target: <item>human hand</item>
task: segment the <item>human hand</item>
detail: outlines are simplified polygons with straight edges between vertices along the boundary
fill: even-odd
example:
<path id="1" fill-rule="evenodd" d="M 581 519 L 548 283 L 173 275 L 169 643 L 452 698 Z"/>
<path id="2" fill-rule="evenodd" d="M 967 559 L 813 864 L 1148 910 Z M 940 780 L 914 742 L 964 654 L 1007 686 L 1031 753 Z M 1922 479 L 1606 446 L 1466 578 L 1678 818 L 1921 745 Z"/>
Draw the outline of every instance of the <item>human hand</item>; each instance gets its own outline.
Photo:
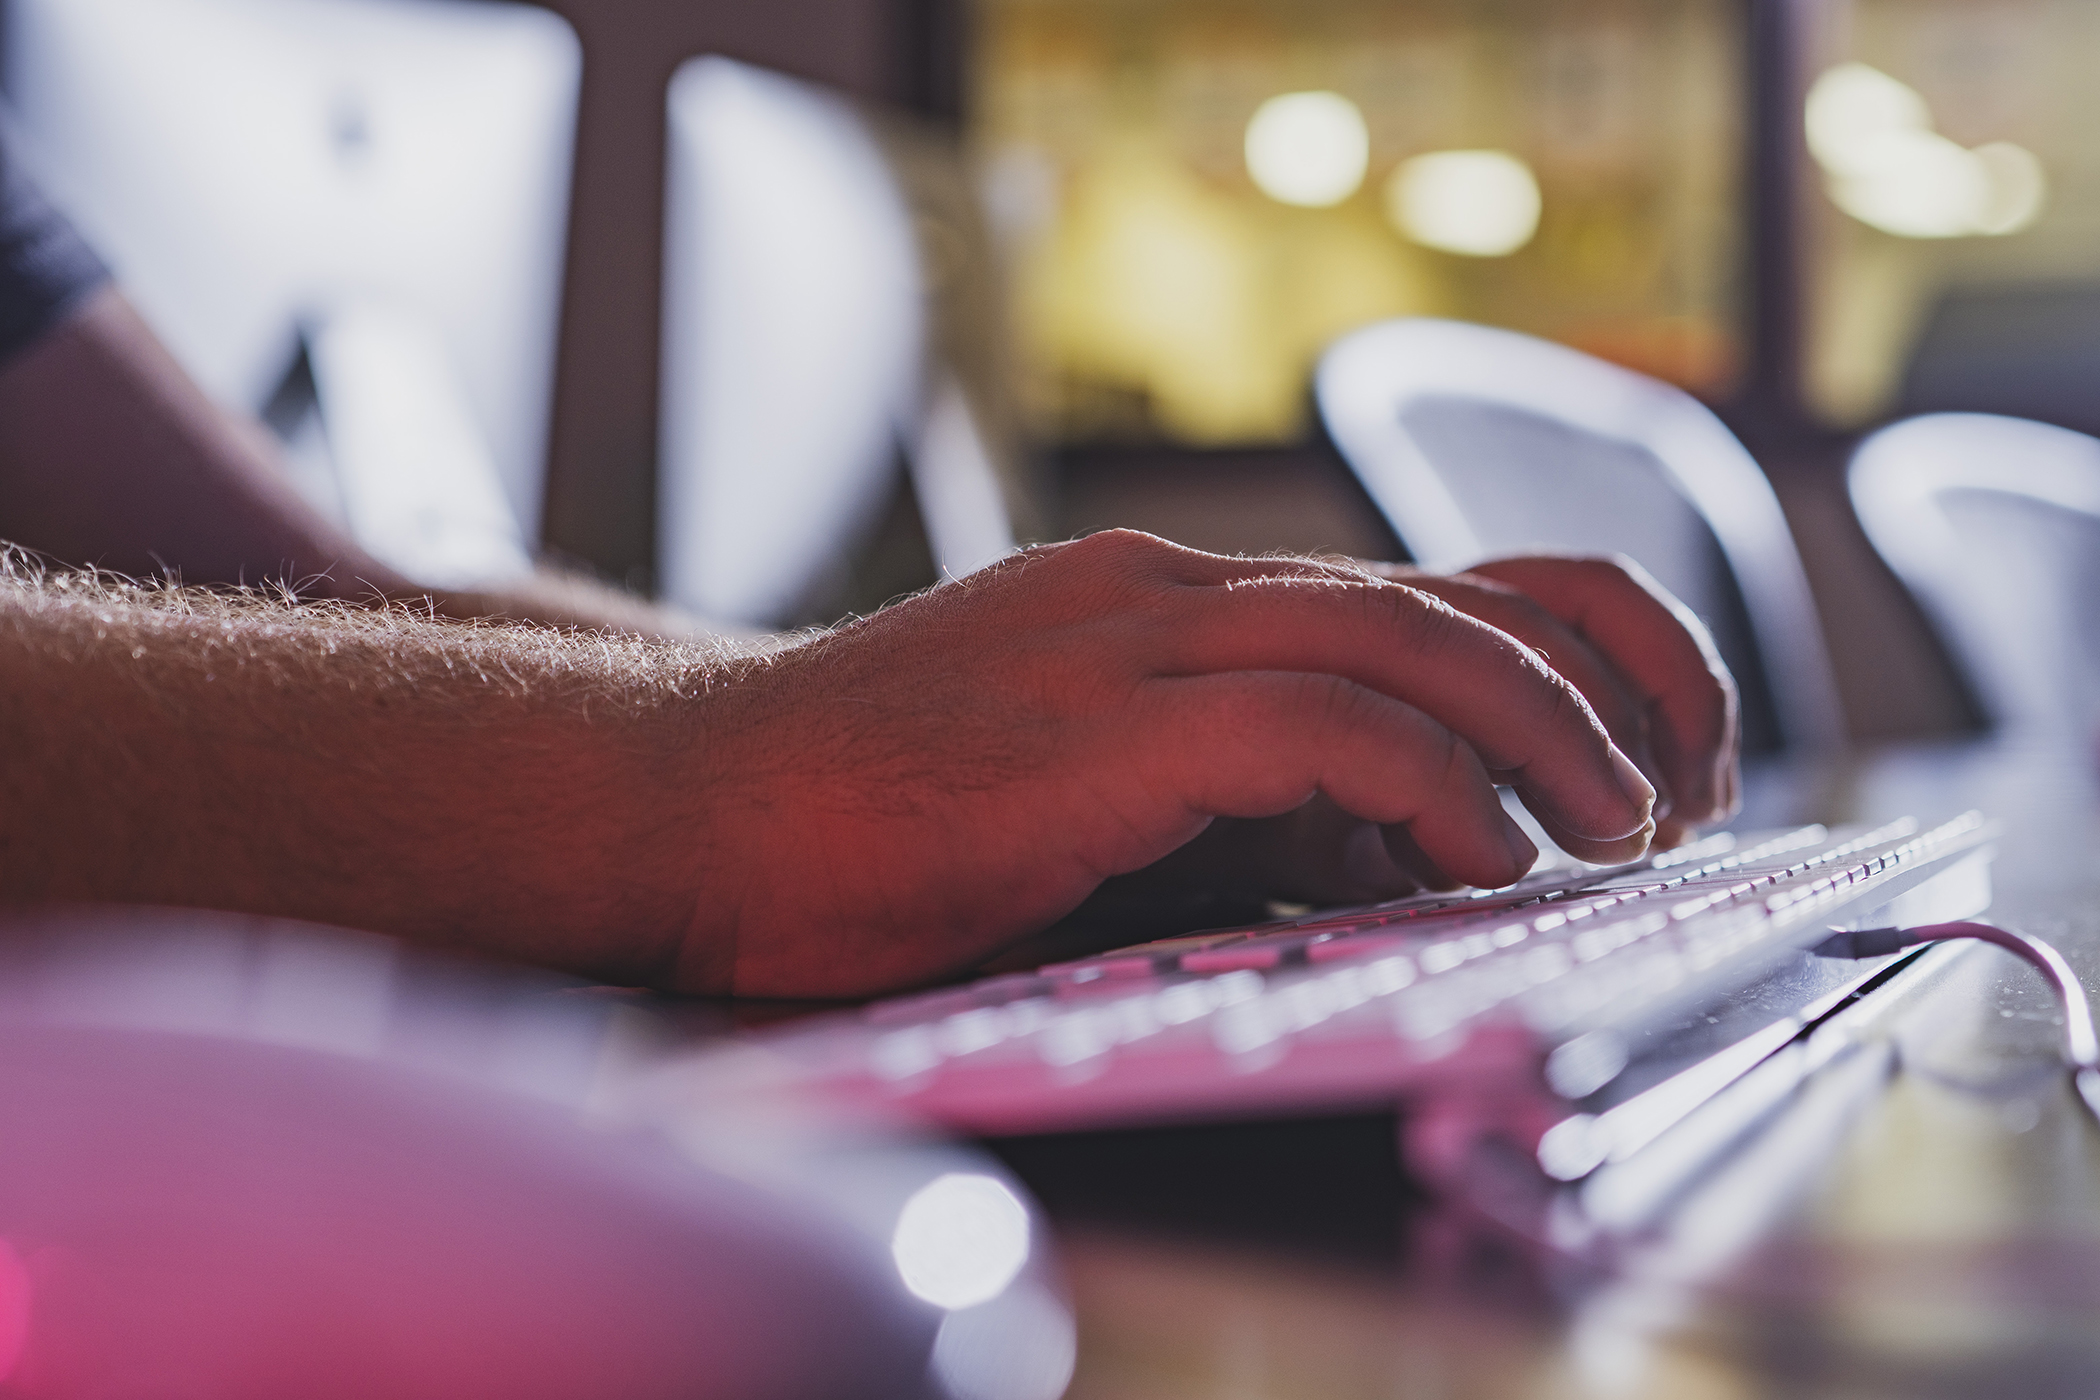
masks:
<path id="1" fill-rule="evenodd" d="M 1657 845 L 1667 847 L 1687 841 L 1697 826 L 1729 818 L 1740 805 L 1739 721 L 1737 688 L 1702 622 L 1637 564 L 1625 558 L 1540 555 L 1491 560 L 1447 576 L 1405 566 L 1372 564 L 1373 572 L 1438 596 L 1456 608 L 1513 636 L 1544 656 L 1550 666 L 1583 693 L 1621 751 L 1631 757 L 1656 788 Z"/>
<path id="2" fill-rule="evenodd" d="M 1489 887 L 1516 879 L 1537 853 L 1501 808 L 1493 784 L 1511 783 L 1563 842 L 1596 861 L 1633 859 L 1648 847 L 1654 792 L 1570 682 L 1509 636 L 1417 589 L 1315 561 L 1222 558 L 1123 530 L 1033 550 L 735 672 L 696 705 L 696 889 L 704 892 L 669 973 L 680 988 L 768 995 L 866 995 L 971 967 L 1067 913 L 1107 878 L 1154 864 L 1224 817 L 1263 819 L 1300 810 L 1318 793 L 1353 822 L 1375 825 L 1396 859 L 1420 859 L 1452 879 Z"/>
<path id="3" fill-rule="evenodd" d="M 1630 560 L 1544 555 L 1492 561 L 1450 576 L 1396 564 L 1342 564 L 1434 594 L 1462 612 L 1517 637 L 1583 693 L 1618 745 L 1658 789 L 1656 846 L 1682 845 L 1700 824 L 1727 818 L 1740 801 L 1736 688 L 1702 623 Z M 1216 822 L 1197 839 L 1145 870 L 1111 881 L 1101 893 L 1111 907 L 1156 905 L 1171 919 L 1178 894 L 1189 889 L 1328 904 L 1367 902 L 1459 884 L 1400 831 L 1382 831 L 1319 796 L 1293 812 L 1261 820 Z M 1559 825 L 1550 809 L 1535 811 L 1554 839 L 1578 857 L 1607 860 L 1612 856 Z"/>

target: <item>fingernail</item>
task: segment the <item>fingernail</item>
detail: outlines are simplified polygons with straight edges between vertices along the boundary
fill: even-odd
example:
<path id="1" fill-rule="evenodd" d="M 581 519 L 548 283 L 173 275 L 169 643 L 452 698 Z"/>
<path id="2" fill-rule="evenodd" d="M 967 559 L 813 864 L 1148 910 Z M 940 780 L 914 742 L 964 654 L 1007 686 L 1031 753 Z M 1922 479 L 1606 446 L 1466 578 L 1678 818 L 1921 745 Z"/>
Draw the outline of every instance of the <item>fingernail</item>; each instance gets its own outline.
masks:
<path id="1" fill-rule="evenodd" d="M 1653 763 L 1641 768 L 1643 776 L 1656 793 L 1652 814 L 1659 823 L 1677 813 L 1676 795 L 1668 782 L 1663 777 Z"/>
<path id="2" fill-rule="evenodd" d="M 1520 879 L 1531 870 L 1536 863 L 1539 855 L 1538 849 L 1519 824 L 1505 812 L 1503 821 L 1505 840 L 1516 868 L 1514 879 Z"/>
<path id="3" fill-rule="evenodd" d="M 1614 745 L 1612 756 L 1616 778 L 1621 788 L 1644 822 L 1652 813 L 1657 792 L 1633 762 Z"/>

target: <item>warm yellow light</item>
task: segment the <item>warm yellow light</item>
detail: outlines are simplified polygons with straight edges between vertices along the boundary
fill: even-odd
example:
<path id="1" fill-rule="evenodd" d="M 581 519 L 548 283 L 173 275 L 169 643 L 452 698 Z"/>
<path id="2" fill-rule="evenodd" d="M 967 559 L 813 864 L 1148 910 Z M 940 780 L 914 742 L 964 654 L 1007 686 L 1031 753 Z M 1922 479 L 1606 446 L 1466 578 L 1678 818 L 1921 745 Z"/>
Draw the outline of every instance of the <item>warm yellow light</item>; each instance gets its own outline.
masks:
<path id="1" fill-rule="evenodd" d="M 1840 209 L 1869 226 L 1896 236 L 1924 239 L 2011 234 L 2032 225 L 2046 200 L 2046 175 L 2037 156 L 2020 146 L 2000 141 L 1970 150 L 1935 132 L 1927 100 L 1906 84 L 1865 64 L 1854 62 L 1835 66 L 1819 76 L 1808 94 L 1804 116 L 1809 150 L 1824 170 L 1827 192 Z"/>
<path id="2" fill-rule="evenodd" d="M 1496 150 L 1455 150 L 1425 154 L 1407 160 L 1394 170 L 1385 187 L 1386 216 L 1402 234 L 1427 247 L 1468 256 L 1491 257 L 1511 254 L 1532 240 L 1543 205 L 1538 184 L 1529 166 L 1515 155 Z"/>
<path id="3" fill-rule="evenodd" d="M 1360 189 L 1368 164 L 1369 140 L 1364 118 L 1354 103 L 1334 92 L 1310 91 L 1280 95 L 1263 102 L 1249 122 L 1245 138 L 1245 157 L 1249 176 L 1262 192 L 1282 203 L 1306 207 L 1327 207 L 1341 202 Z"/>
<path id="4" fill-rule="evenodd" d="M 1859 164 L 1849 173 L 1832 172 L 1827 184 L 1832 199 L 1842 210 L 1872 227 L 1897 236 L 1922 239 L 1961 237 L 1975 232 L 1990 195 L 1989 180 L 1980 162 L 1964 147 L 1931 131 L 1890 131 L 1860 145 L 1851 153 Z"/>
<path id="5" fill-rule="evenodd" d="M 2010 142 L 1995 142 L 1974 148 L 1973 156 L 1986 172 L 1990 186 L 1990 196 L 1976 224 L 1979 232 L 1988 235 L 2004 235 L 2018 232 L 2032 225 L 2039 216 L 2046 200 L 2046 177 L 2040 161 L 2030 150 Z"/>
<path id="6" fill-rule="evenodd" d="M 1875 146 L 1893 136 L 1931 132 L 1932 122 L 1927 102 L 1915 89 L 1864 63 L 1848 62 L 1824 71 L 1812 85 L 1805 103 L 1806 138 L 1812 154 L 1823 168 L 1834 175 L 1861 175 L 1876 167 Z"/>

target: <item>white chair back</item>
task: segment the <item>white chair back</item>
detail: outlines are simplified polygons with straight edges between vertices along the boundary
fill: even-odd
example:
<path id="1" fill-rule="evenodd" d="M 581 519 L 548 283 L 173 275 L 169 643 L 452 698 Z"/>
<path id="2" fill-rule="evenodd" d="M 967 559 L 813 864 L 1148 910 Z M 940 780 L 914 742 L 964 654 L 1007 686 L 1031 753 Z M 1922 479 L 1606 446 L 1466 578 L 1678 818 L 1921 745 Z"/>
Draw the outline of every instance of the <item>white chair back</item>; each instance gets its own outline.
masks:
<path id="1" fill-rule="evenodd" d="M 1622 553 L 1635 559 L 1706 621 L 1745 691 L 1745 718 L 1752 749 L 1826 750 L 1843 742 L 1843 721 L 1811 593 L 1783 513 L 1760 468 L 1713 414 L 1681 390 L 1564 347 L 1513 332 L 1421 317 L 1381 323 L 1344 337 L 1326 352 L 1315 375 L 1317 404 L 1329 434 L 1417 562 L 1433 568 L 1457 567 L 1486 556 L 1530 548 Z"/>
<path id="2" fill-rule="evenodd" d="M 1852 499 L 1870 540 L 1938 628 L 1993 723 L 2009 730 L 2086 738 L 2100 730 L 2100 438 L 2028 420 L 1993 415 L 1948 413 L 1915 417 L 1875 432 L 1856 450 L 1848 476 Z"/>

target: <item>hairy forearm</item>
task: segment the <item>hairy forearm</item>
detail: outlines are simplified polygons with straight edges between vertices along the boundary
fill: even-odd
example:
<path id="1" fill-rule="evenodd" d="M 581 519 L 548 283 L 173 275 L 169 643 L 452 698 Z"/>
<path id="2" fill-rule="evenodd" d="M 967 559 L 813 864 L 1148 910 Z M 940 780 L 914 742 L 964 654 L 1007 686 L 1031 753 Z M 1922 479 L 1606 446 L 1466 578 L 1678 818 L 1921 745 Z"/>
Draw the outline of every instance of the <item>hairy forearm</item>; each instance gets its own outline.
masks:
<path id="1" fill-rule="evenodd" d="M 763 995 L 869 995 L 969 969 L 1069 913 L 1107 878 L 1152 866 L 1228 818 L 1268 819 L 1338 808 L 1304 852 L 1263 860 L 1242 887 L 1356 901 L 1366 884 L 1509 883 L 1536 855 L 1494 793 L 1509 781 L 1563 847 L 1603 865 L 1634 858 L 1650 843 L 1655 795 L 1566 676 L 1513 636 L 1423 592 L 1315 560 L 1222 558 L 1114 530 L 1067 545 L 1040 547 L 790 648 L 759 654 L 603 632 L 444 622 L 425 612 L 160 591 L 64 573 L 37 579 L 19 559 L 0 571 L 0 895 L 154 900 L 306 916 L 487 949 L 623 981 Z M 1582 637 L 1516 615 L 1568 667 Z M 1472 605 L 1510 611 L 1509 594 L 1487 589 Z"/>
<path id="2" fill-rule="evenodd" d="M 431 605 L 444 616 L 459 620 L 494 618 L 561 628 L 583 628 L 677 641 L 719 641 L 779 645 L 787 639 L 668 608 L 581 574 L 544 566 L 528 576 L 483 589 L 428 593 Z M 393 594 L 394 601 L 416 602 L 420 591 L 405 584 Z"/>
<path id="3" fill-rule="evenodd" d="M 10 899 L 105 899 L 239 909 L 317 919 L 503 952 L 619 980 L 659 980 L 691 921 L 707 797 L 706 699 L 761 662 L 715 647 L 514 626 L 456 624 L 403 611 L 288 604 L 259 597 L 143 588 L 74 573 L 41 573 L 15 555 L 0 572 L 0 893 Z"/>

